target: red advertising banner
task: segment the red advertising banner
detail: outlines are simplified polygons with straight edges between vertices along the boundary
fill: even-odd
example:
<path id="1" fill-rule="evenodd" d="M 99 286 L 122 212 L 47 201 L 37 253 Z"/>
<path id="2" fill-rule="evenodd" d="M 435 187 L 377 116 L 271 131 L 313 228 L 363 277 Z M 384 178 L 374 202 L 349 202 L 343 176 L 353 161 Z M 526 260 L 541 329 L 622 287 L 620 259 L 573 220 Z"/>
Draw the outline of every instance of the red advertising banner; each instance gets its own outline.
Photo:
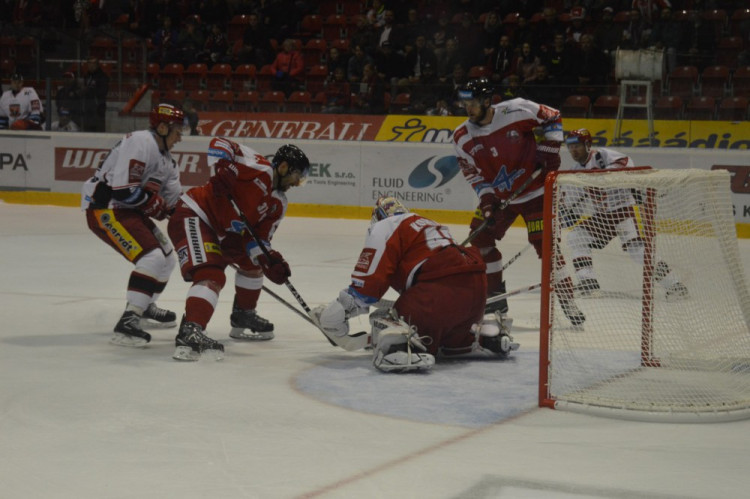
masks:
<path id="1" fill-rule="evenodd" d="M 75 147 L 56 147 L 54 151 L 55 175 L 55 181 L 73 181 L 82 182 L 93 176 L 100 163 L 111 149 L 99 149 Z M 210 170 L 207 163 L 207 156 L 205 152 L 172 152 L 172 156 L 178 166 L 182 185 L 187 186 L 201 185 L 207 181 L 210 176 Z"/>
<path id="2" fill-rule="evenodd" d="M 201 135 L 213 136 L 319 140 L 374 141 L 386 116 L 358 115 L 337 115 L 290 113 L 226 113 L 206 112 L 200 113 L 198 127 Z"/>

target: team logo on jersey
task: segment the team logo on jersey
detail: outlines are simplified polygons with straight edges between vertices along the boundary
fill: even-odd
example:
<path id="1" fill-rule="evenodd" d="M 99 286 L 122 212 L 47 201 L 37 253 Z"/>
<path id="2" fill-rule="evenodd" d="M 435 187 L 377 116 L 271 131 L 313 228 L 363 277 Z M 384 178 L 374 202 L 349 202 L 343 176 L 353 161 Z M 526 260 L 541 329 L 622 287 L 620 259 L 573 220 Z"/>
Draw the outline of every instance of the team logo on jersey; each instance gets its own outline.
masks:
<path id="1" fill-rule="evenodd" d="M 449 156 L 439 157 L 433 156 L 419 163 L 410 174 L 408 180 L 410 186 L 414 188 L 424 188 L 428 187 L 437 188 L 445 184 L 458 174 L 459 170 L 457 158 L 454 156 Z"/>
<path id="2" fill-rule="evenodd" d="M 525 173 L 525 169 L 521 169 L 514 172 L 510 174 L 508 174 L 506 165 L 502 165 L 499 172 L 495 178 L 492 183 L 492 187 L 502 192 L 505 191 L 510 191 L 516 179 Z"/>
<path id="3" fill-rule="evenodd" d="M 357 263 L 355 267 L 355 271 L 363 272 L 364 273 L 368 272 L 374 256 L 377 250 L 370 248 L 364 248 L 361 253 L 358 259 Z"/>

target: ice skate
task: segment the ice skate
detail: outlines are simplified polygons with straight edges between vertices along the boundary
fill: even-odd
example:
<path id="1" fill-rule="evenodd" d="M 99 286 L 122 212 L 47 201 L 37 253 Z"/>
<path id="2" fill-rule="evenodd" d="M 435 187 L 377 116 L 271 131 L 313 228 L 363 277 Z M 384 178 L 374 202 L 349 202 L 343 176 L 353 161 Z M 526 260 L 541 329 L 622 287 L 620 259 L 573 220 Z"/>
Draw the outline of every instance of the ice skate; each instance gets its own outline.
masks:
<path id="1" fill-rule="evenodd" d="M 141 328 L 153 328 L 157 329 L 164 328 L 171 328 L 176 326 L 176 314 L 169 310 L 158 307 L 155 303 L 151 303 L 145 311 L 144 311 L 140 321 Z"/>
<path id="2" fill-rule="evenodd" d="M 110 341 L 112 343 L 120 346 L 137 347 L 144 347 L 151 339 L 151 335 L 143 330 L 140 326 L 141 317 L 134 311 L 125 311 L 120 319 L 114 328 L 114 334 Z"/>
<path id="3" fill-rule="evenodd" d="M 180 328 L 175 340 L 176 348 L 173 357 L 175 360 L 186 361 L 196 361 L 200 359 L 203 354 L 207 354 L 215 360 L 222 360 L 224 355 L 224 348 L 222 344 L 212 339 L 204 334 L 201 326 L 193 322 L 188 322 L 183 319 Z"/>
<path id="4" fill-rule="evenodd" d="M 507 357 L 511 352 L 519 349 L 519 343 L 515 342 L 510 334 L 513 319 L 509 319 L 501 313 L 496 311 L 492 318 L 485 318 L 482 323 L 477 325 L 475 332 L 479 349 L 484 349 L 494 353 L 502 357 Z"/>
<path id="5" fill-rule="evenodd" d="M 594 278 L 588 278 L 584 279 L 581 279 L 579 283 L 574 287 L 574 291 L 583 297 L 593 296 L 596 292 L 600 290 L 600 286 L 598 280 Z"/>
<path id="6" fill-rule="evenodd" d="M 274 327 L 272 323 L 257 314 L 256 310 L 242 310 L 235 307 L 230 317 L 230 323 L 232 328 L 229 334 L 232 339 L 247 341 L 264 341 L 274 339 Z"/>
<path id="7" fill-rule="evenodd" d="M 586 319 L 585 315 L 577 306 L 575 302 L 571 299 L 566 300 L 560 299 L 560 304 L 563 311 L 566 316 L 573 326 L 580 326 L 584 323 Z"/>
<path id="8" fill-rule="evenodd" d="M 686 286 L 680 282 L 677 282 L 666 289 L 666 297 L 667 301 L 672 302 L 683 300 L 688 298 L 689 294 L 688 290 Z"/>

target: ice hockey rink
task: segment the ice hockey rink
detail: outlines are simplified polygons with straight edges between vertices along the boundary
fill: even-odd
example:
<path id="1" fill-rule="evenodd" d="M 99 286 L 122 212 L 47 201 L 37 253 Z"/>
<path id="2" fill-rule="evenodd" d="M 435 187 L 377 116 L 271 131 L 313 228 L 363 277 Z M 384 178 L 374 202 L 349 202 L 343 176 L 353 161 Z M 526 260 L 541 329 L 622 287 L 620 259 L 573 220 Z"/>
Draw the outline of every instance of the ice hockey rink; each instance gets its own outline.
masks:
<path id="1" fill-rule="evenodd" d="M 143 350 L 109 345 L 110 332 L 123 310 L 129 264 L 89 233 L 80 209 L 0 203 L 0 443 L 0 497 L 5 498 L 412 498 L 745 498 L 750 484 L 750 421 L 708 424 L 674 424 L 631 422 L 537 408 L 539 293 L 524 294 L 510 298 L 513 334 L 522 347 L 508 361 L 446 362 L 427 374 L 385 375 L 372 369 L 369 352 L 346 352 L 332 347 L 318 331 L 268 294 L 261 295 L 259 312 L 276 324 L 276 339 L 261 343 L 239 343 L 228 338 L 232 293 L 232 270 L 207 334 L 225 343 L 226 357 L 222 362 L 179 363 L 171 359 L 175 330 L 152 330 L 154 340 Z M 283 221 L 273 242 L 292 266 L 291 282 L 311 307 L 328 302 L 346 285 L 364 239 L 368 221 L 289 218 Z M 540 263 L 529 250 L 505 273 L 510 289 L 539 282 Z M 159 304 L 181 314 L 187 287 L 176 270 Z M 525 247 L 525 231 L 514 228 L 500 246 L 507 257 Z M 750 241 L 740 241 L 746 276 L 750 263 Z M 285 287 L 266 284 L 295 306 L 295 300 Z M 469 232 L 465 226 L 450 226 L 460 241 Z M 356 318 L 351 328 L 368 329 L 366 319 Z"/>

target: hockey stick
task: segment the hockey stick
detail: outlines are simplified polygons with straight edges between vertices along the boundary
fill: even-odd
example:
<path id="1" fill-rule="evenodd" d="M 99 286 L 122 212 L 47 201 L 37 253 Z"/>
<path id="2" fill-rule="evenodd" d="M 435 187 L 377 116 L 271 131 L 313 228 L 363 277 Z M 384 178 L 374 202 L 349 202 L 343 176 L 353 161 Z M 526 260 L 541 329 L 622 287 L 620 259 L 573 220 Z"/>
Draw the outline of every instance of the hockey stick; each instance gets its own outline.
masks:
<path id="1" fill-rule="evenodd" d="M 532 291 L 541 287 L 541 283 L 538 283 L 527 287 L 521 288 L 504 293 L 492 296 L 486 300 L 486 305 L 491 304 L 499 301 L 508 297 Z"/>
<path id="2" fill-rule="evenodd" d="M 526 189 L 532 182 L 535 179 L 540 175 L 542 171 L 540 168 L 531 173 L 530 177 L 526 179 L 521 186 L 506 199 L 502 201 L 498 207 L 493 210 L 493 215 L 498 211 L 502 211 Z M 490 224 L 491 218 L 485 218 L 485 219 L 461 244 L 461 246 L 465 246 L 475 238 Z"/>
<path id="3" fill-rule="evenodd" d="M 532 247 L 532 243 L 529 243 L 517 253 L 504 264 L 501 269 L 501 272 L 504 271 L 527 251 Z"/>
<path id="4" fill-rule="evenodd" d="M 315 323 L 311 316 L 311 309 L 303 299 L 294 286 L 286 279 L 284 283 L 300 305 L 307 314 L 307 320 L 317 327 L 324 335 L 332 345 L 341 347 L 348 351 L 358 350 L 366 347 L 369 341 L 369 335 L 365 332 L 356 333 L 355 335 L 347 335 L 340 337 L 336 337 L 336 341 L 327 335 L 319 325 Z M 269 251 L 263 243 L 245 216 L 232 198 L 228 196 L 229 200 L 237 214 L 242 220 L 250 235 L 259 247 L 269 262 L 273 261 Z M 268 293 L 276 298 L 281 299 L 274 293 Z M 286 301 L 280 299 L 285 305 L 290 306 Z M 297 313 L 302 313 L 292 307 Z M 262 287 L 267 291 L 269 289 Z"/>

